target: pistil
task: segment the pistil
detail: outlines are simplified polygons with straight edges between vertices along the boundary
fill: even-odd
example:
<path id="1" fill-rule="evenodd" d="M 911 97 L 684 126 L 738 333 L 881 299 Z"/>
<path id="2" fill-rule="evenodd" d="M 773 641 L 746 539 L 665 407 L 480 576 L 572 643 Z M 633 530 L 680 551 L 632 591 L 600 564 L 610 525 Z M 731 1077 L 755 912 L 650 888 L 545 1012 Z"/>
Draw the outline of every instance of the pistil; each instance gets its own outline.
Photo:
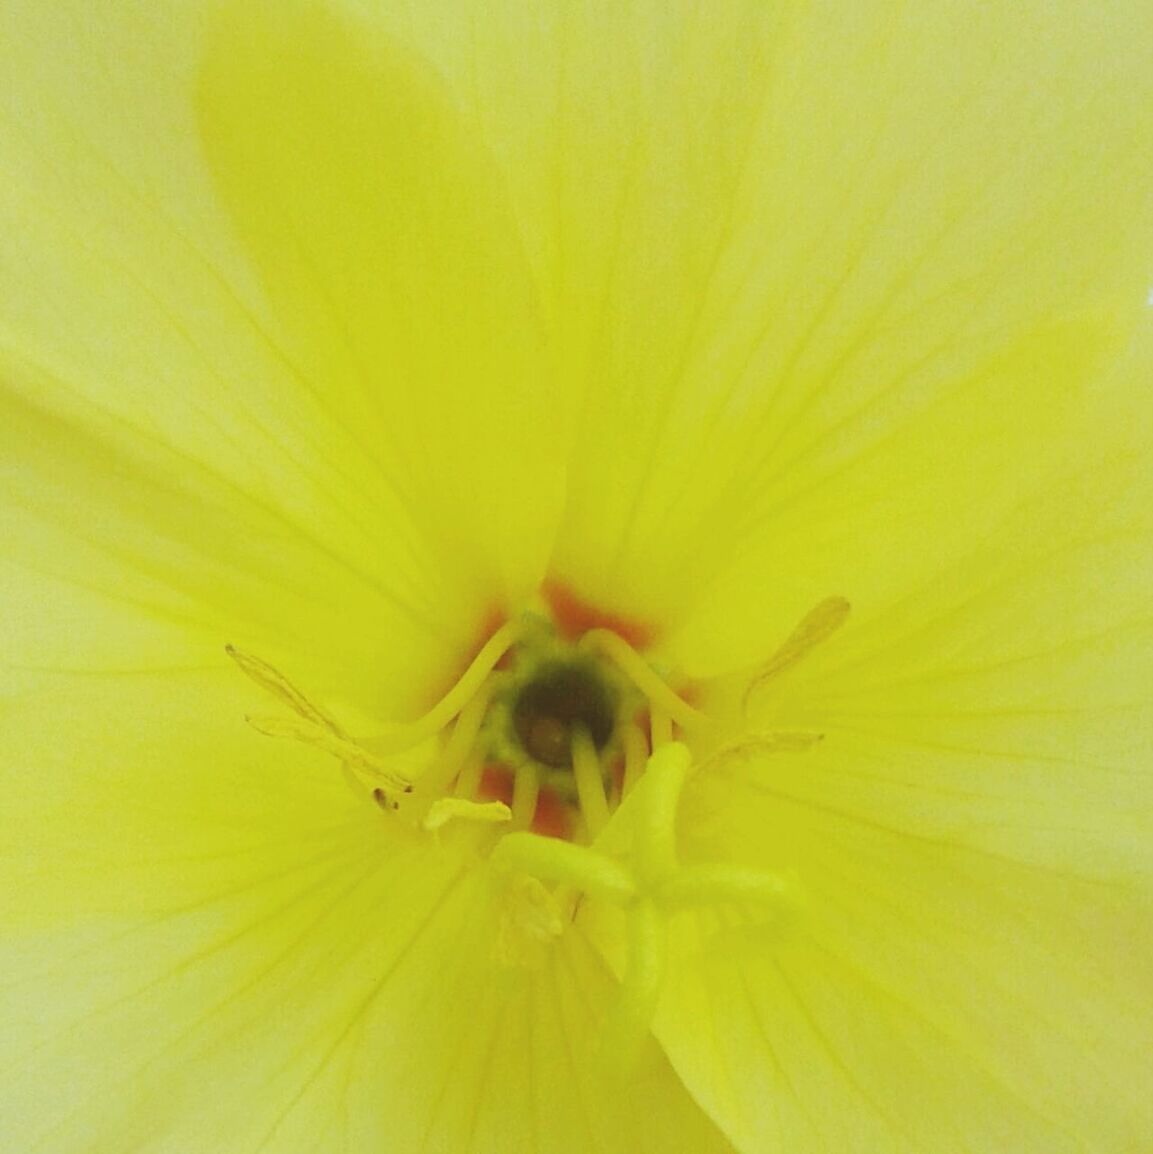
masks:
<path id="1" fill-rule="evenodd" d="M 261 733 L 304 741 L 339 759 L 384 808 L 434 834 L 449 822 L 464 820 L 504 828 L 494 839 L 490 865 L 508 879 L 509 903 L 500 936 L 502 956 L 516 960 L 519 942 L 546 943 L 564 933 L 585 897 L 619 907 L 626 918 L 626 950 L 618 998 L 602 1026 L 605 1067 L 616 1071 L 635 1062 L 656 1015 L 667 959 L 669 919 L 683 911 L 724 904 L 781 911 L 796 902 L 796 884 L 786 875 L 726 862 L 681 862 L 675 833 L 684 787 L 693 773 L 727 773 L 748 757 L 811 749 L 823 735 L 803 732 L 737 733 L 726 742 L 708 715 L 689 702 L 621 635 L 597 624 L 576 638 L 561 637 L 536 615 L 527 614 L 498 628 L 443 697 L 421 718 L 371 738 L 356 739 L 267 662 L 229 646 L 227 651 L 245 674 L 291 710 L 293 718 L 248 718 Z M 741 701 L 746 723 L 752 698 L 844 624 L 849 608 L 842 598 L 828 598 L 815 607 L 748 681 Z M 400 772 L 392 763 L 440 734 L 440 748 L 421 770 Z M 689 744 L 711 728 L 709 756 L 695 760 Z M 541 814 L 550 814 L 547 831 L 534 832 Z M 491 781 L 505 782 L 503 795 L 493 799 Z"/>

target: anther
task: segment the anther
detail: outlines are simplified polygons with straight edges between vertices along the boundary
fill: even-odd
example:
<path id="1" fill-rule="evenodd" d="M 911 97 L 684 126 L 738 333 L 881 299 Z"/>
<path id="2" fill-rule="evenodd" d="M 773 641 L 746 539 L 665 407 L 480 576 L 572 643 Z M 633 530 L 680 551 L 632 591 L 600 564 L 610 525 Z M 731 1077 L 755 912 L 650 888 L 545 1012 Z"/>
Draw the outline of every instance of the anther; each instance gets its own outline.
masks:
<path id="1" fill-rule="evenodd" d="M 299 719 L 283 718 L 247 717 L 248 723 L 259 732 L 267 736 L 287 738 L 312 745 L 333 756 L 354 773 L 361 777 L 387 800 L 394 794 L 411 792 L 411 783 L 391 770 L 374 754 L 348 736 L 335 720 L 314 704 L 282 674 L 266 662 L 229 644 L 225 650 L 248 677 L 291 709 Z"/>
<path id="2" fill-rule="evenodd" d="M 814 648 L 826 640 L 845 623 L 851 608 L 849 601 L 842 597 L 831 597 L 822 601 L 806 615 L 773 655 L 763 664 L 745 690 L 743 704 L 746 714 L 750 698 L 763 685 L 800 661 Z"/>

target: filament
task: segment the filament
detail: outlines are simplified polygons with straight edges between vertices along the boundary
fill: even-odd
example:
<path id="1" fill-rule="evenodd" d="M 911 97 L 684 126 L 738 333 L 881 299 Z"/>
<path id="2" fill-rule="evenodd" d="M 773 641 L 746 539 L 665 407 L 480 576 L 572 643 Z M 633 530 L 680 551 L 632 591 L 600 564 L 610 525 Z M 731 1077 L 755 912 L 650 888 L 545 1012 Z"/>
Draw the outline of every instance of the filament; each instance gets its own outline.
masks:
<path id="1" fill-rule="evenodd" d="M 491 699 L 499 683 L 499 675 L 494 675 L 487 680 L 473 698 L 463 707 L 443 750 L 430 767 L 418 780 L 417 787 L 422 794 L 438 795 L 448 788 L 461 771 L 475 743 L 486 716 Z"/>
<path id="2" fill-rule="evenodd" d="M 474 747 L 469 753 L 459 774 L 454 791 L 456 797 L 467 799 L 474 798 L 478 790 L 484 766 L 484 753 L 482 749 Z"/>
<path id="3" fill-rule="evenodd" d="M 516 769 L 513 786 L 512 813 L 512 825 L 523 830 L 531 825 L 535 814 L 539 793 L 540 782 L 538 772 L 535 766 L 525 762 Z"/>
<path id="4" fill-rule="evenodd" d="M 622 738 L 625 760 L 624 776 L 622 786 L 622 800 L 629 795 L 644 771 L 649 752 L 649 746 L 643 731 L 636 724 L 629 724 L 624 730 Z"/>
<path id="5" fill-rule="evenodd" d="M 662 707 L 681 727 L 690 728 L 708 722 L 706 716 L 679 697 L 623 638 L 609 630 L 598 627 L 585 633 L 579 644 L 582 649 L 596 649 L 611 659 L 655 707 Z"/>
<path id="6" fill-rule="evenodd" d="M 417 720 L 373 739 L 374 744 L 380 753 L 395 753 L 411 747 L 437 734 L 458 714 L 479 691 L 485 680 L 505 654 L 523 636 L 524 626 L 518 621 L 508 621 L 484 645 L 462 675 L 442 698 L 425 714 Z"/>
<path id="7" fill-rule="evenodd" d="M 571 744 L 572 765 L 581 809 L 591 840 L 595 840 L 608 822 L 609 812 L 599 758 L 590 736 L 584 727 L 577 727 L 573 733 Z"/>

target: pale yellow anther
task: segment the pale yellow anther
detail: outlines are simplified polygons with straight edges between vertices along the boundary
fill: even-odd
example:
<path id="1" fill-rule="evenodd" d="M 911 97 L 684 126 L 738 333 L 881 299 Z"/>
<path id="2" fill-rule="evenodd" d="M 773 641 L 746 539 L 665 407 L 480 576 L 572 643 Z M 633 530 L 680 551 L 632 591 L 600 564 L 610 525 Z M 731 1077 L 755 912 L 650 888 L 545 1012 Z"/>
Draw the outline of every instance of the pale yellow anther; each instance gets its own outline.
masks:
<path id="1" fill-rule="evenodd" d="M 386 765 L 380 758 L 349 737 L 334 719 L 313 703 L 282 674 L 266 662 L 229 644 L 225 650 L 248 677 L 287 706 L 297 715 L 296 719 L 249 715 L 246 719 L 253 728 L 267 736 L 290 739 L 311 745 L 336 758 L 363 783 L 383 796 L 387 808 L 395 808 L 395 795 L 411 792 L 411 783 Z"/>
<path id="2" fill-rule="evenodd" d="M 842 626 L 848 617 L 851 607 L 849 601 L 842 597 L 830 597 L 821 602 L 807 614 L 774 654 L 762 665 L 746 689 L 743 700 L 746 713 L 750 699 L 760 687 L 797 663 L 814 648 L 826 640 Z"/>
<path id="3" fill-rule="evenodd" d="M 248 677 L 263 689 L 279 699 L 301 718 L 318 726 L 337 736 L 346 736 L 336 721 L 314 704 L 284 676 L 272 666 L 260 659 L 231 645 L 226 645 L 225 651 Z"/>
<path id="4" fill-rule="evenodd" d="M 312 746 L 338 759 L 366 784 L 392 794 L 405 793 L 411 791 L 411 784 L 403 777 L 391 770 L 376 756 L 351 740 L 304 719 L 250 716 L 245 719 L 254 729 L 266 736 L 295 740 Z"/>
<path id="5" fill-rule="evenodd" d="M 699 767 L 700 772 L 715 772 L 754 758 L 781 753 L 808 752 L 824 739 L 824 734 L 810 731 L 780 731 L 749 736 L 724 746 L 708 757 Z"/>
<path id="6" fill-rule="evenodd" d="M 505 890 L 494 948 L 495 959 L 507 966 L 539 968 L 547 961 L 547 948 L 563 934 L 566 924 L 560 901 L 537 878 L 521 873 L 513 873 L 504 880 Z"/>
<path id="7" fill-rule="evenodd" d="M 487 824 L 499 824 L 511 821 L 513 813 L 505 803 L 497 801 L 480 803 L 457 797 L 445 797 L 437 800 L 429 808 L 421 822 L 421 827 L 427 831 L 437 831 L 453 819 L 465 820 Z"/>

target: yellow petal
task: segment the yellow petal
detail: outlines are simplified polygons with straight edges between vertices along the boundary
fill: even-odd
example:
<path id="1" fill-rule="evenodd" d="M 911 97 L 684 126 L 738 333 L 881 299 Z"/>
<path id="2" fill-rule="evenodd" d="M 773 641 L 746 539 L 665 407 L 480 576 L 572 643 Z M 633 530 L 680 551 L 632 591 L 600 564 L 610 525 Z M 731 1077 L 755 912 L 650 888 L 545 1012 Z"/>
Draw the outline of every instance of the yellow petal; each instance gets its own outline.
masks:
<path id="1" fill-rule="evenodd" d="M 276 286 L 260 284 L 206 163 L 197 101 L 203 82 L 207 16 L 196 4 L 161 16 L 145 6 L 124 5 L 93 23 L 82 5 L 8 8 L 0 17 L 0 60 L 9 96 L 1 113 L 5 181 L 0 217 L 8 241 L 0 271 L 4 455 L 13 483 L 0 550 L 34 570 L 73 582 L 81 568 L 97 589 L 210 628 L 212 646 L 237 641 L 340 694 L 368 711 L 416 709 L 474 643 L 484 618 L 536 578 L 551 529 L 559 464 L 542 466 L 551 438 L 535 421 L 546 396 L 524 382 L 533 344 L 527 277 L 513 293 L 514 271 L 497 284 L 481 251 L 463 255 L 455 272 L 413 259 L 406 271 L 415 293 L 445 301 L 445 327 L 420 340 L 479 365 L 481 349 L 461 336 L 467 321 L 441 288 L 488 301 L 484 333 L 491 371 L 471 378 L 473 406 L 448 406 L 457 386 L 421 399 L 427 380 L 396 384 L 397 359 L 366 374 L 349 371 L 347 352 L 318 342 L 316 330 L 332 320 L 327 307 L 305 317 L 292 313 Z M 422 188 L 429 214 L 477 182 L 448 155 L 450 140 Z M 513 486 L 539 500 L 518 503 L 524 514 L 498 518 L 491 503 Z M 468 513 L 446 526 L 446 508 L 459 500 Z M 299 79 L 285 73 L 264 81 L 293 87 Z M 443 238 L 445 231 L 433 218 L 422 235 Z M 323 67 L 315 75 L 341 73 L 353 85 L 353 70 Z M 238 127 L 232 133 L 268 128 L 254 119 Z M 485 250 L 506 252 L 503 231 Z M 76 526 L 85 526 L 90 551 L 76 541 Z M 371 245 L 362 233 L 361 270 Z M 390 221 L 402 235 L 414 222 Z M 390 193 L 404 202 L 410 186 Z"/>
<path id="2" fill-rule="evenodd" d="M 475 628 L 484 603 L 436 614 L 427 592 L 413 598 L 362 544 L 374 518 L 377 533 L 388 529 L 388 519 L 366 502 L 363 532 L 338 524 L 339 510 L 316 493 L 307 503 L 282 493 L 267 498 L 156 437 L 147 437 L 84 404 L 62 414 L 45 395 L 60 383 L 10 361 L 7 384 L 41 394 L 37 399 L 10 390 L 0 391 L 0 450 L 6 463 L 0 482 L 0 573 L 6 641 L 2 664 L 11 676 L 60 669 L 119 672 L 185 665 L 221 665 L 225 643 L 239 642 L 296 673 L 311 690 L 381 717 L 398 711 L 450 662 Z"/>
<path id="3" fill-rule="evenodd" d="M 0 944 L 0 1022 L 5 1109 L 0 1124 L 5 1149 L 197 1151 L 232 1147 L 302 1152 L 323 1144 L 418 1151 L 664 1151 L 685 1139 L 692 1149 L 727 1154 L 729 1146 L 693 1103 L 657 1052 L 643 1077 L 628 1088 L 602 1084 L 592 1060 L 600 1020 L 613 997 L 612 981 L 597 957 L 572 930 L 530 969 L 512 968 L 494 953 L 503 897 L 479 864 L 473 838 L 406 834 L 379 810 L 350 793 L 326 757 L 270 742 L 245 728 L 240 714 L 248 684 L 232 675 L 191 673 L 131 678 L 59 677 L 34 698 L 8 698 L 0 707 L 0 750 L 7 773 L 0 864 L 6 881 Z"/>
<path id="4" fill-rule="evenodd" d="M 998 525 L 980 549 L 892 605 L 859 607 L 845 627 L 798 665 L 757 690 L 758 725 L 825 734 L 819 747 L 718 764 L 694 781 L 683 812 L 684 856 L 794 870 L 806 899 L 799 923 L 770 934 L 762 927 L 726 932 L 722 921 L 684 924 L 658 1029 L 679 1072 L 740 1147 L 774 1135 L 795 1148 L 849 1145 L 866 1152 L 924 1148 L 1129 1151 L 1150 1132 L 1148 1038 L 1153 1012 L 1153 795 L 1148 753 L 1153 737 L 1153 624 L 1148 591 L 1153 539 L 1148 415 L 1137 407 L 1109 453 L 1082 454 L 1079 471 Z"/>
<path id="5" fill-rule="evenodd" d="M 403 478 L 405 495 L 426 534 L 456 546 L 459 566 L 478 569 L 503 593 L 525 595 L 539 579 L 554 526 L 563 464 L 535 288 L 496 168 L 423 59 L 383 36 L 376 21 L 360 21 L 333 7 L 297 2 L 232 6 L 213 23 L 200 88 L 200 120 L 206 152 L 225 204 L 255 258 L 274 304 L 295 330 L 312 339 L 315 371 L 327 386 L 362 393 L 381 457 Z"/>
<path id="6" fill-rule="evenodd" d="M 1094 402 L 1085 380 L 1131 325 L 1149 289 L 1153 126 L 1143 112 L 1151 101 L 1153 16 L 1140 0 L 1111 5 L 1108 18 L 1073 3 L 888 5 L 726 3 L 721 13 L 678 4 L 548 5 L 534 9 L 463 2 L 410 7 L 391 21 L 433 58 L 501 162 L 540 281 L 564 368 L 580 393 L 565 521 L 555 564 L 594 599 L 667 621 L 706 607 L 677 645 L 684 659 L 709 669 L 752 656 L 824 596 L 878 592 L 896 569 L 930 568 L 967 549 L 1020 485 L 1034 482 Z"/>

